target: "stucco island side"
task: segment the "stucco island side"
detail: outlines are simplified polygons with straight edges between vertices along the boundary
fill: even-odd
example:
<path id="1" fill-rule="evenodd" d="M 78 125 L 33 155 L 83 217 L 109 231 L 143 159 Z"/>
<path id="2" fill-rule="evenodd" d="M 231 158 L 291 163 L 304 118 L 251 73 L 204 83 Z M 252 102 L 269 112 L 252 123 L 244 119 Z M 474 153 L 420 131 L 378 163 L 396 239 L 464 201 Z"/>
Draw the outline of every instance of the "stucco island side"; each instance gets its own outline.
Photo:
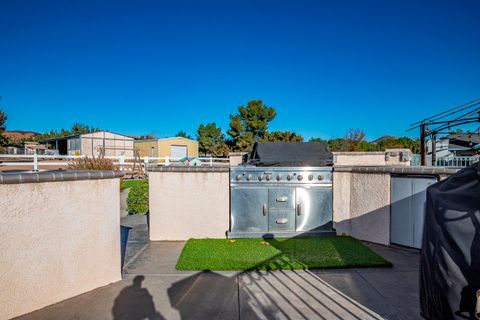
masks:
<path id="1" fill-rule="evenodd" d="M 363 240 L 386 245 L 390 244 L 391 175 L 399 177 L 406 176 L 430 176 L 442 179 L 457 172 L 460 168 L 434 167 L 396 166 L 334 166 L 333 171 L 333 215 L 334 227 L 339 235 L 344 234 Z"/>
<path id="2" fill-rule="evenodd" d="M 169 240 L 186 240 L 192 238 L 224 238 L 229 227 L 229 168 L 219 167 L 154 167 L 149 170 L 149 196 L 150 240 L 154 241 Z"/>
<path id="3" fill-rule="evenodd" d="M 359 239 L 386 245 L 390 244 L 390 174 L 367 174 L 361 173 L 339 172 L 333 172 L 333 211 L 334 227 L 339 235 L 343 234 L 350 235 Z"/>
<path id="4" fill-rule="evenodd" d="M 119 225 L 119 177 L 123 174 L 112 172 L 72 172 L 64 170 L 58 173 L 24 174 L 0 174 L 0 210 L 2 217 L 0 228 L 0 319 L 7 319 L 33 311 L 102 286 L 121 280 L 120 242 Z"/>

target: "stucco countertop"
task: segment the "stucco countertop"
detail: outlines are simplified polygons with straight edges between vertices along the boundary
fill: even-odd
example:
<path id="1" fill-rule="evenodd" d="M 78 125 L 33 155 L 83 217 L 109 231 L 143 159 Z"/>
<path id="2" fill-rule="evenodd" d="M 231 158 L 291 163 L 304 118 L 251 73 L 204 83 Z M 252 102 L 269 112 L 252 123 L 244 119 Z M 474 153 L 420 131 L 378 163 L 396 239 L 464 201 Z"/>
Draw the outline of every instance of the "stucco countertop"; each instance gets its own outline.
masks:
<path id="1" fill-rule="evenodd" d="M 110 179 L 123 177 L 124 173 L 120 171 L 88 170 L 49 170 L 45 171 L 8 171 L 0 172 L 0 184 L 9 184 L 32 183 L 46 182 L 65 181 L 87 180 Z"/>
<path id="2" fill-rule="evenodd" d="M 193 172 L 191 173 L 198 172 L 229 172 L 231 167 L 227 166 L 148 166 L 147 169 L 148 172 Z"/>
<path id="3" fill-rule="evenodd" d="M 341 165 L 332 167 L 334 172 L 342 172 L 365 173 L 383 173 L 394 174 L 417 175 L 450 175 L 454 174 L 462 168 L 454 167 L 442 167 L 420 166 L 358 166 Z"/>

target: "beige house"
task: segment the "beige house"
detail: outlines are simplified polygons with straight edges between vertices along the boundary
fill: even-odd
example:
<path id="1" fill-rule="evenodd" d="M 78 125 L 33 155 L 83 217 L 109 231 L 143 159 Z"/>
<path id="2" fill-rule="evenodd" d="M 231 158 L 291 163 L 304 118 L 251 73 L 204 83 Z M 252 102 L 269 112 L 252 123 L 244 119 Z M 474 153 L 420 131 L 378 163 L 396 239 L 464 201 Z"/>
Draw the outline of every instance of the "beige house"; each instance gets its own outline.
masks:
<path id="1" fill-rule="evenodd" d="M 137 148 L 140 157 L 170 157 L 174 158 L 193 157 L 198 157 L 198 143 L 197 141 L 181 137 L 173 137 L 171 138 L 158 139 L 146 140 L 139 140 L 135 141 L 135 148 Z"/>
<path id="2" fill-rule="evenodd" d="M 63 155 L 83 155 L 91 157 L 106 156 L 119 156 L 123 155 L 127 157 L 134 157 L 134 139 L 131 137 L 107 131 L 98 131 L 100 132 L 89 133 L 42 140 L 38 142 L 47 146 L 47 149 L 53 149 L 58 150 L 58 154 Z"/>

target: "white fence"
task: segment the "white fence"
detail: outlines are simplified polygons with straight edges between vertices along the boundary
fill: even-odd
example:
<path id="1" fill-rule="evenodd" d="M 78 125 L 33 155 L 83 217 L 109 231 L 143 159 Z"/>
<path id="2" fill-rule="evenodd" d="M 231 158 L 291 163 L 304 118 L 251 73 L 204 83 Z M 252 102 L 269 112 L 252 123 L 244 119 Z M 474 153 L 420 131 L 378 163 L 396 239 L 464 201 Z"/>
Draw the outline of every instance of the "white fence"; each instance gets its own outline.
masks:
<path id="1" fill-rule="evenodd" d="M 469 166 L 474 163 L 479 162 L 480 156 L 449 156 L 437 158 L 435 162 L 435 166 L 444 167 L 465 167 Z M 421 160 L 421 155 L 417 154 L 412 155 L 411 166 L 420 166 Z M 432 158 L 429 154 L 426 159 L 427 165 L 432 166 Z"/>
<path id="2" fill-rule="evenodd" d="M 58 166 L 65 167 L 72 161 L 79 158 L 83 158 L 85 156 L 61 155 L 36 155 L 38 154 L 28 155 L 0 154 L 0 167 L 22 167 L 22 169 L 28 168 L 34 170 L 38 170 L 45 166 L 52 167 Z M 105 158 L 113 160 L 114 164 L 118 166 L 120 170 L 128 171 L 133 169 L 134 165 L 138 166 L 138 170 L 145 171 L 145 167 L 148 165 L 159 165 L 168 166 L 174 164 L 184 164 L 179 161 L 183 158 L 161 157 L 144 157 L 135 159 L 134 157 L 118 156 L 106 156 Z M 199 157 L 201 158 L 194 158 L 200 160 L 202 166 L 229 166 L 229 158 Z"/>

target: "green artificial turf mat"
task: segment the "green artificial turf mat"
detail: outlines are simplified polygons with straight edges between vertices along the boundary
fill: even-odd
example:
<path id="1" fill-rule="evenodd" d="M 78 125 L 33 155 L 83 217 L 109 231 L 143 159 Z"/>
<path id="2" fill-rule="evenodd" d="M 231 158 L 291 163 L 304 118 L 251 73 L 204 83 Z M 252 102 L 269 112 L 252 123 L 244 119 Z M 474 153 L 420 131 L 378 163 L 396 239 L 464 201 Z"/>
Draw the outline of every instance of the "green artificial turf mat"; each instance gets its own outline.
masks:
<path id="1" fill-rule="evenodd" d="M 358 267 L 392 267 L 391 263 L 375 253 L 358 240 L 345 236 L 305 238 L 244 239 L 190 239 L 185 245 L 176 267 L 179 270 L 210 270 L 214 271 L 227 270 L 280 270 L 303 269 L 341 268 Z"/>

